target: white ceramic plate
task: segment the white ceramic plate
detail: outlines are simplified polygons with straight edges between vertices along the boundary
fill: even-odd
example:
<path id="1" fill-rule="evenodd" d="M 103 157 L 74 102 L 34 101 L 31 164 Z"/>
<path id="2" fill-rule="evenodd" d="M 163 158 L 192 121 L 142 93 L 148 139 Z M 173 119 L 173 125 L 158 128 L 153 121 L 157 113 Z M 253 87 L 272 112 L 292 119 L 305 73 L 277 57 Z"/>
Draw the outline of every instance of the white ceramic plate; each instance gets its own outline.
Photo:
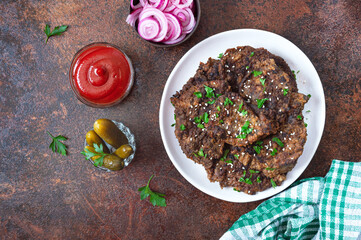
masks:
<path id="1" fill-rule="evenodd" d="M 159 117 L 161 135 L 167 153 L 177 170 L 194 186 L 205 193 L 220 199 L 232 202 L 249 202 L 267 198 L 280 192 L 292 184 L 302 173 L 307 167 L 316 151 L 323 132 L 325 121 L 325 100 L 322 85 L 319 77 L 312 63 L 300 49 L 288 40 L 276 34 L 266 31 L 251 29 L 240 29 L 225 32 L 212 36 L 199 43 L 187 52 L 180 60 L 174 68 L 167 81 L 164 90 L 161 101 Z M 209 57 L 216 58 L 220 53 L 224 53 L 227 49 L 245 45 L 249 45 L 256 48 L 261 47 L 265 48 L 274 54 L 282 57 L 288 64 L 292 70 L 301 71 L 297 74 L 297 82 L 300 93 L 312 95 L 303 112 L 305 121 L 308 125 L 307 130 L 308 135 L 303 154 L 299 159 L 294 169 L 287 174 L 287 178 L 280 187 L 270 188 L 254 195 L 250 195 L 234 191 L 232 187 L 220 189 L 219 183 L 211 183 L 208 179 L 204 167 L 199 164 L 195 164 L 192 160 L 187 158 L 181 149 L 174 133 L 174 127 L 170 127 L 174 120 L 174 108 L 169 100 L 173 94 L 180 90 L 190 77 L 194 76 L 200 62 L 206 62 Z M 305 112 L 308 110 L 312 112 Z"/>

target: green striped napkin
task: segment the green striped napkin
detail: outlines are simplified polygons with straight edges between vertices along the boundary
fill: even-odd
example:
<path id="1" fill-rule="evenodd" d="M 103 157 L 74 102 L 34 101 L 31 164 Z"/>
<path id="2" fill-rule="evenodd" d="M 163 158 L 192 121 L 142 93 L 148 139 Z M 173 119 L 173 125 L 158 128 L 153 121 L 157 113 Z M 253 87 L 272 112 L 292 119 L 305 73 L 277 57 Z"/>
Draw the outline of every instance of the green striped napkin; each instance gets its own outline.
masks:
<path id="1" fill-rule="evenodd" d="M 361 163 L 347 162 L 337 160 L 333 160 L 330 170 L 325 178 L 317 177 L 301 180 L 293 184 L 290 188 L 270 199 L 262 203 L 254 210 L 240 217 L 226 233 L 221 238 L 221 240 L 236 239 L 348 239 L 361 239 Z"/>

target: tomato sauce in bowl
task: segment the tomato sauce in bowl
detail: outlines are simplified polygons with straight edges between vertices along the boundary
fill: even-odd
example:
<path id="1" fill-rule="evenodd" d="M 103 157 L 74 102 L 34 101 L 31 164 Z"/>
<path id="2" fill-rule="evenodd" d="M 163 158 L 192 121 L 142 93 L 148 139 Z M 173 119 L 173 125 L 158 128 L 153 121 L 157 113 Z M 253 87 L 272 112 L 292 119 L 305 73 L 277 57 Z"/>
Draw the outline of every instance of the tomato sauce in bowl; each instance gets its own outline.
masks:
<path id="1" fill-rule="evenodd" d="M 108 43 L 94 43 L 84 47 L 76 53 L 72 61 L 69 73 L 69 78 L 71 86 L 78 99 L 85 104 L 94 107 L 108 107 L 116 105 L 124 99 L 129 93 L 134 81 L 134 72 L 131 61 L 128 56 L 117 47 Z"/>

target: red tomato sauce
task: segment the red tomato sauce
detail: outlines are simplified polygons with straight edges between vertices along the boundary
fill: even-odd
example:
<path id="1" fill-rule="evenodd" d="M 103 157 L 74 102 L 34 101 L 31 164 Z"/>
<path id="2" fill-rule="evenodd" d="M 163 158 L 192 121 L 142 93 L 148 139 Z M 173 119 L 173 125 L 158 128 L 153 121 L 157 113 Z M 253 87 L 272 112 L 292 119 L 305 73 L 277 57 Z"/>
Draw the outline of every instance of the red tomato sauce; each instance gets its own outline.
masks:
<path id="1" fill-rule="evenodd" d="M 96 45 L 88 47 L 83 51 L 73 60 L 72 79 L 75 87 L 82 98 L 92 103 L 108 105 L 109 104 L 115 103 L 121 99 L 126 94 L 131 81 L 132 70 L 127 58 L 122 52 L 113 46 L 103 44 L 101 45 Z"/>

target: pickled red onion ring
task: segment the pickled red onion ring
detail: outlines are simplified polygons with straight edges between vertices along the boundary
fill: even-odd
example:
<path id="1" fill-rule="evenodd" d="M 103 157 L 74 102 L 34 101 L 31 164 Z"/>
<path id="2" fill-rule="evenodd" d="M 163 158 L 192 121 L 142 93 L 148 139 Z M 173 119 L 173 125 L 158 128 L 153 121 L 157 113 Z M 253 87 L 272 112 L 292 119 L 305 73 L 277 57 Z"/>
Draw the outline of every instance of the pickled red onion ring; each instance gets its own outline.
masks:
<path id="1" fill-rule="evenodd" d="M 138 4 L 134 5 L 133 0 L 131 0 L 131 7 L 134 11 L 127 17 L 126 22 L 132 26 L 137 28 L 139 35 L 146 40 L 156 42 L 161 42 L 165 44 L 174 44 L 183 40 L 187 34 L 191 33 L 196 25 L 196 21 L 193 12 L 194 4 L 193 0 L 139 0 Z"/>

